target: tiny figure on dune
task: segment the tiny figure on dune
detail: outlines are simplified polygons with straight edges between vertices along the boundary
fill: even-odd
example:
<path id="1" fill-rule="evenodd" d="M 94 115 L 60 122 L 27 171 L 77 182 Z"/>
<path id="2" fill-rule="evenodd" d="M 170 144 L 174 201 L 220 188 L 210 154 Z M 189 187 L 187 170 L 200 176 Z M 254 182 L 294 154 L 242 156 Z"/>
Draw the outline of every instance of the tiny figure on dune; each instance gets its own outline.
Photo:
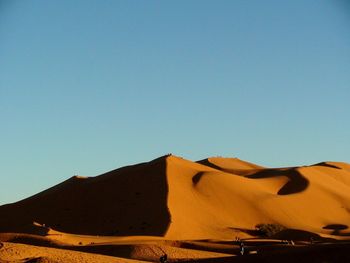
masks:
<path id="1" fill-rule="evenodd" d="M 167 254 L 164 254 L 164 255 L 160 257 L 160 263 L 167 263 L 168 262 L 167 259 Z"/>
<path id="2" fill-rule="evenodd" d="M 240 244 L 240 253 L 243 257 L 245 250 L 244 243 L 241 241 Z"/>
<path id="3" fill-rule="evenodd" d="M 310 243 L 313 244 L 315 243 L 315 241 L 313 237 L 310 238 Z"/>

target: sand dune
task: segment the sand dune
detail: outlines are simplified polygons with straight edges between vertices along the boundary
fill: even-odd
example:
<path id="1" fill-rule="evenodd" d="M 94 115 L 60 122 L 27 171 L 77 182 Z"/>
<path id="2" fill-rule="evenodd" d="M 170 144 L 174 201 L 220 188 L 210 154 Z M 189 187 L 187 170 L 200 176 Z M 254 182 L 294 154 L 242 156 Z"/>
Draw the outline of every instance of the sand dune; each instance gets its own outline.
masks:
<path id="1" fill-rule="evenodd" d="M 6 241 L 5 245 L 16 243 L 34 244 L 40 247 L 51 247 L 39 253 L 40 257 L 52 259 L 50 249 L 59 248 L 82 251 L 68 253 L 79 253 L 88 252 L 148 261 L 157 260 L 158 255 L 151 255 L 151 251 L 159 247 L 179 260 L 194 258 L 222 258 L 236 254 L 237 247 L 213 249 L 219 245 L 211 241 L 206 242 L 204 247 L 213 248 L 206 251 L 198 249 L 199 245 L 195 245 L 184 247 L 184 240 L 233 240 L 237 237 L 244 238 L 256 238 L 258 233 L 255 229 L 258 224 L 278 224 L 288 229 L 295 229 L 314 237 L 347 240 L 350 236 L 350 164 L 335 162 L 325 162 L 304 167 L 267 168 L 235 158 L 214 157 L 195 162 L 171 155 L 167 155 L 149 162 L 120 168 L 95 177 L 75 176 L 47 190 L 21 201 L 0 207 L 0 236 L 0 240 Z M 285 231 L 283 238 L 297 236 L 295 231 Z M 11 253 L 1 252 L 0 260 L 9 260 Z M 17 248 L 21 251 L 29 248 L 24 245 Z M 30 254 L 22 253 L 28 258 L 35 257 Z M 180 242 L 182 246 L 176 246 L 174 242 Z"/>
<path id="2" fill-rule="evenodd" d="M 8 243 L 4 242 L 1 250 L 0 251 L 0 262 L 54 262 L 61 263 L 79 262 L 94 263 L 98 262 L 115 263 L 132 263 L 143 262 L 141 261 L 102 255 L 60 249 L 32 246 L 33 245 L 17 244 Z"/>
<path id="3" fill-rule="evenodd" d="M 170 215 L 167 208 L 166 199 L 168 188 L 165 173 L 166 158 L 161 158 L 152 162 L 123 168 L 95 177 L 82 179 L 78 177 L 73 177 L 62 183 L 27 199 L 10 205 L 0 207 L 0 215 L 4 214 L 8 215 L 0 218 L 0 231 L 37 233 L 38 229 L 32 222 L 37 222 L 53 228 L 60 231 L 78 234 L 103 235 L 149 235 L 162 236 L 166 232 L 170 219 Z"/>

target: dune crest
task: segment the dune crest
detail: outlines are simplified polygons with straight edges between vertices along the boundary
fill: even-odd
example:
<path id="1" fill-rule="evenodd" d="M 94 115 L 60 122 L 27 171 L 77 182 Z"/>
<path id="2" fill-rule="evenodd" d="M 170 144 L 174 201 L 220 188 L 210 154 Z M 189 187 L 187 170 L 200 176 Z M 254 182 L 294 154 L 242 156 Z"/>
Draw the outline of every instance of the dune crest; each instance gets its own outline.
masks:
<path id="1" fill-rule="evenodd" d="M 0 206 L 0 262 L 154 262 L 167 255 L 170 262 L 187 261 L 210 262 L 294 262 L 297 256 L 299 262 L 313 262 L 315 257 L 331 262 L 349 262 L 348 254 L 350 233 L 350 164 L 336 162 L 324 162 L 308 166 L 276 168 L 267 168 L 235 158 L 212 157 L 195 162 L 172 155 L 165 155 L 149 162 L 124 167 L 93 177 L 74 176 L 44 191 L 16 203 Z M 244 240 L 246 251 L 242 258 L 242 247 L 240 239 Z M 330 255 L 336 261 L 329 261 Z"/>
<path id="2" fill-rule="evenodd" d="M 237 233 L 237 229 L 254 229 L 258 223 L 277 223 L 289 228 L 312 232 L 318 234 L 342 237 L 349 234 L 348 227 L 335 232 L 325 226 L 332 225 L 350 226 L 350 165 L 345 163 L 328 162 L 302 167 L 280 168 L 266 168 L 235 158 L 214 157 L 194 162 L 172 155 L 166 155 L 149 162 L 123 167 L 95 177 L 87 177 L 75 176 L 49 189 L 16 203 L 0 206 L 0 232 L 38 233 L 43 234 L 43 226 L 62 232 L 76 234 L 110 236 L 156 236 L 168 239 L 186 239 L 229 238 L 244 233 Z M 32 223 L 37 221 L 42 227 Z M 333 213 L 324 213 L 328 210 Z"/>

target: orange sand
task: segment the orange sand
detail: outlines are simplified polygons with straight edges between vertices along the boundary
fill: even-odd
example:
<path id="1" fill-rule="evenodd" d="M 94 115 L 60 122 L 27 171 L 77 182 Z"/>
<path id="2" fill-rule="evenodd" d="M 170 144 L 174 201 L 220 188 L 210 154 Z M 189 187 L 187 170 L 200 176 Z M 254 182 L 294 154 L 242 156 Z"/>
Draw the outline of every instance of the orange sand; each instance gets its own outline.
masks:
<path id="1" fill-rule="evenodd" d="M 273 223 L 282 225 L 289 230 L 283 232 L 283 239 L 294 239 L 302 243 L 292 248 L 308 246 L 311 237 L 316 237 L 323 246 L 337 244 L 336 249 L 348 245 L 350 218 L 350 164 L 336 162 L 326 162 L 308 166 L 284 168 L 266 168 L 234 158 L 215 157 L 195 162 L 171 155 L 167 155 L 146 163 L 125 167 L 94 177 L 73 177 L 64 182 L 38 194 L 16 203 L 0 206 L 0 238 L 5 244 L 0 250 L 0 262 L 128 262 L 132 260 L 157 261 L 162 254 L 166 252 L 170 260 L 211 259 L 215 258 L 218 262 L 240 262 L 238 243 L 232 241 L 237 237 L 247 239 L 259 237 L 255 225 L 263 223 Z M 257 244 L 251 245 L 251 260 L 261 255 L 262 251 L 273 251 L 280 247 L 280 240 L 274 241 L 263 239 L 264 250 Z M 315 252 L 319 247 L 314 245 Z"/>

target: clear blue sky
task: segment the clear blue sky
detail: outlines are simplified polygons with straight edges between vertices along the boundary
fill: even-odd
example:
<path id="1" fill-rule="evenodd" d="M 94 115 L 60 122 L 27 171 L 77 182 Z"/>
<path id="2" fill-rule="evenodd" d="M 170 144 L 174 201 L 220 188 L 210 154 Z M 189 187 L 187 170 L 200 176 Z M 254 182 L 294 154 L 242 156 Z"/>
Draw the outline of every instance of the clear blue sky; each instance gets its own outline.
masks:
<path id="1" fill-rule="evenodd" d="M 84 0 L 34 1 L 0 1 L 0 204 L 16 201 L 52 186 L 76 174 L 92 176 L 122 166 L 150 160 L 169 152 L 194 160 L 216 155 L 235 157 L 272 167 L 310 164 L 327 160 L 350 162 L 350 5 L 344 0 L 301 0 L 169 1 L 88 1 Z"/>

